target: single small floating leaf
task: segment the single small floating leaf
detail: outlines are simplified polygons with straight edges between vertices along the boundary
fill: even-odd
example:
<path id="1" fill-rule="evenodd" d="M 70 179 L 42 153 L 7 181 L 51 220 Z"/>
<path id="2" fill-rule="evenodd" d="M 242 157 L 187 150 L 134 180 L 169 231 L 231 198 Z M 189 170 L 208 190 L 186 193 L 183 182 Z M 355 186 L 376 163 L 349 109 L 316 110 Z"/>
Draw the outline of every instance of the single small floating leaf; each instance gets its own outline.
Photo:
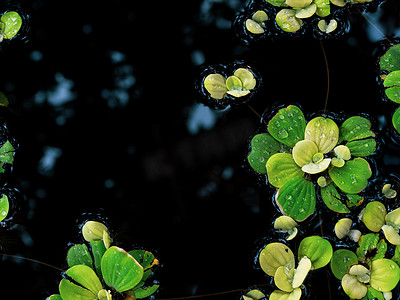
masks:
<path id="1" fill-rule="evenodd" d="M 94 264 L 95 270 L 98 276 L 102 276 L 101 269 L 101 261 L 103 256 L 107 249 L 103 241 L 94 241 L 90 242 L 92 248 L 92 252 L 94 260 Z"/>
<path id="2" fill-rule="evenodd" d="M 336 30 L 337 26 L 338 25 L 336 20 L 334 19 L 330 20 L 328 24 L 324 19 L 323 19 L 318 22 L 318 25 L 317 25 L 320 31 L 325 33 L 328 34 Z"/>
<path id="3" fill-rule="evenodd" d="M 99 279 L 93 269 L 85 265 L 76 265 L 66 270 L 66 275 L 70 276 L 74 281 L 81 285 L 85 288 L 89 290 L 94 294 L 97 295 L 102 288 L 102 285 Z"/>
<path id="4" fill-rule="evenodd" d="M 1 16 L 0 20 L 4 25 L 4 31 L 2 35 L 4 39 L 10 39 L 14 37 L 18 32 L 22 25 L 22 19 L 20 15 L 16 12 L 14 11 L 11 11 L 7 12 Z"/>
<path id="5" fill-rule="evenodd" d="M 385 91 L 386 96 L 392 101 L 396 103 L 400 104 L 400 88 L 399 86 L 395 86 L 395 87 L 386 88 Z"/>
<path id="6" fill-rule="evenodd" d="M 295 177 L 287 182 L 279 189 L 276 195 L 276 201 L 279 206 L 284 214 L 288 215 L 294 219 L 298 221 L 302 221 L 314 213 L 315 209 L 316 201 L 316 197 L 315 188 L 313 183 L 307 180 L 302 177 Z"/>
<path id="7" fill-rule="evenodd" d="M 296 17 L 296 11 L 292 9 L 281 9 L 276 15 L 276 22 L 277 24 L 283 31 L 288 32 L 294 32 L 298 31 L 301 27 L 302 23 L 302 20 Z"/>
<path id="8" fill-rule="evenodd" d="M 347 249 L 339 249 L 334 252 L 331 259 L 330 265 L 332 272 L 337 279 L 341 280 L 348 270 L 351 265 L 358 263 L 358 259 L 355 253 Z"/>
<path id="9" fill-rule="evenodd" d="M 0 199 L 0 222 L 4 220 L 7 216 L 9 211 L 9 203 L 8 196 L 5 194 L 4 193 Z"/>
<path id="10" fill-rule="evenodd" d="M 158 260 L 156 260 L 154 256 L 151 252 L 141 249 L 137 249 L 127 252 L 134 257 L 137 262 L 142 266 L 144 270 L 146 270 L 152 267 L 153 265 L 158 264 Z"/>
<path id="11" fill-rule="evenodd" d="M 346 143 L 345 146 L 347 146 L 350 151 L 351 155 L 357 157 L 365 157 L 370 155 L 376 151 L 376 142 L 374 139 L 370 138 L 368 139 L 351 141 Z"/>
<path id="12" fill-rule="evenodd" d="M 339 193 L 336 189 L 333 183 L 328 184 L 325 188 L 321 188 L 321 197 L 326 206 L 331 210 L 336 212 L 339 213 L 349 213 L 350 211 L 346 205 L 341 202 L 341 197 Z"/>
<path id="13" fill-rule="evenodd" d="M 385 78 L 383 82 L 383 86 L 385 87 L 400 86 L 400 70 L 397 70 L 390 72 Z"/>
<path id="14" fill-rule="evenodd" d="M 312 266 L 312 262 L 311 261 L 307 256 L 303 256 L 300 261 L 298 266 L 295 270 L 294 273 L 293 280 L 292 284 L 293 288 L 297 288 L 301 286 L 305 279 Z"/>
<path id="15" fill-rule="evenodd" d="M 301 288 L 297 288 L 292 291 L 293 292 L 288 293 L 283 291 L 277 290 L 273 291 L 270 296 L 269 299 L 270 300 L 299 300 L 301 297 L 302 293 Z"/>
<path id="16" fill-rule="evenodd" d="M 316 144 L 312 141 L 308 140 L 303 140 L 301 141 L 297 142 L 292 151 L 293 158 L 296 163 L 299 167 L 302 167 L 312 162 L 313 162 L 313 158 L 316 153 L 318 153 L 318 148 Z"/>
<path id="17" fill-rule="evenodd" d="M 220 74 L 209 74 L 204 80 L 203 84 L 204 84 L 205 89 L 209 92 L 211 97 L 218 100 L 222 99 L 225 95 L 228 90 L 226 86 L 226 81 L 225 77 Z"/>
<path id="18" fill-rule="evenodd" d="M 226 87 L 227 87 L 229 91 L 236 90 L 241 91 L 243 88 L 243 84 L 239 77 L 233 76 L 231 76 L 227 78 L 226 83 Z"/>
<path id="19" fill-rule="evenodd" d="M 251 167 L 257 172 L 263 174 L 267 174 L 266 164 L 268 160 L 272 155 L 277 153 L 283 150 L 282 144 L 280 143 L 267 133 L 261 133 L 263 134 L 258 134 L 253 137 L 251 141 L 251 151 L 248 156 L 248 161 Z"/>
<path id="20" fill-rule="evenodd" d="M 302 19 L 304 18 L 308 18 L 315 14 L 316 10 L 317 10 L 317 6 L 313 3 L 308 6 L 301 9 L 297 9 L 296 12 L 295 16 L 298 18 Z"/>
<path id="21" fill-rule="evenodd" d="M 290 248 L 284 244 L 276 242 L 268 244 L 260 253 L 259 256 L 259 262 L 262 269 L 266 274 L 270 276 L 274 276 L 278 268 L 282 266 L 287 267 L 289 270 L 294 268 L 295 264 L 294 255 Z"/>
<path id="22" fill-rule="evenodd" d="M 122 249 L 114 246 L 111 246 L 104 254 L 101 263 L 101 269 L 105 283 L 119 292 L 123 292 L 131 289 L 137 285 L 141 280 L 143 276 L 143 267 L 130 255 Z"/>
<path id="23" fill-rule="evenodd" d="M 286 3 L 287 5 L 297 9 L 304 8 L 308 6 L 312 3 L 312 0 L 286 0 Z"/>
<path id="24" fill-rule="evenodd" d="M 335 225 L 334 231 L 336 235 L 339 239 L 342 239 L 347 236 L 352 226 L 352 220 L 348 218 L 343 218 L 339 220 Z"/>
<path id="25" fill-rule="evenodd" d="M 351 299 L 360 299 L 364 297 L 367 293 L 367 287 L 363 283 L 359 282 L 356 276 L 355 275 L 345 274 L 342 279 L 341 283 L 344 291 Z"/>
<path id="26" fill-rule="evenodd" d="M 329 170 L 329 175 L 333 181 L 343 192 L 351 194 L 357 194 L 363 190 L 368 184 L 368 180 L 372 175 L 369 164 L 365 159 L 361 158 L 356 158 L 353 160 L 347 161 L 343 167 L 339 168 L 335 167 Z"/>
<path id="27" fill-rule="evenodd" d="M 0 92 L 0 106 L 5 106 L 6 108 L 9 104 L 9 102 L 7 98 L 4 93 Z"/>
<path id="28" fill-rule="evenodd" d="M 372 260 L 371 268 L 371 272 L 370 285 L 377 290 L 383 292 L 388 292 L 395 288 L 398 283 L 400 279 L 400 269 L 398 265 L 393 261 L 388 259 L 383 258 L 373 261 Z"/>
<path id="29" fill-rule="evenodd" d="M 293 105 L 289 105 L 288 107 L 280 109 L 276 115 L 269 121 L 268 126 L 268 130 L 271 135 L 277 140 L 282 143 L 292 148 L 296 145 L 296 143 L 304 139 L 304 133 L 306 126 L 305 118 L 302 112 L 298 107 Z"/>
<path id="30" fill-rule="evenodd" d="M 258 23 L 255 21 L 251 19 L 247 19 L 245 25 L 246 25 L 246 29 L 250 32 L 254 34 L 263 34 L 265 31 L 263 27 Z"/>
<path id="31" fill-rule="evenodd" d="M 346 141 L 350 141 L 357 140 L 369 137 L 373 137 L 376 135 L 370 130 L 371 126 L 371 125 L 370 121 L 362 117 L 358 116 L 354 116 L 345 120 L 341 126 L 340 127 L 340 135 L 342 139 Z"/>
<path id="32" fill-rule="evenodd" d="M 397 108 L 392 117 L 392 123 L 395 129 L 399 134 L 400 132 L 400 107 L 398 108 Z"/>
<path id="33" fill-rule="evenodd" d="M 274 282 L 277 288 L 278 288 L 283 291 L 287 292 L 291 292 L 293 290 L 293 286 L 292 285 L 294 269 L 289 270 L 289 273 L 285 266 L 280 266 L 276 271 L 274 277 Z"/>
<path id="34" fill-rule="evenodd" d="M 331 119 L 322 117 L 317 117 L 309 121 L 306 127 L 305 132 L 305 139 L 313 141 L 318 147 L 318 151 L 324 154 L 329 152 L 334 149 L 338 142 L 339 136 L 339 129 L 335 122 Z"/>
<path id="35" fill-rule="evenodd" d="M 249 90 L 254 89 L 256 85 L 256 80 L 254 77 L 253 73 L 247 69 L 243 68 L 239 68 L 234 72 L 234 76 L 238 78 L 241 82 L 244 89 Z"/>
<path id="36" fill-rule="evenodd" d="M 85 300 L 97 300 L 97 293 L 96 295 L 92 292 L 65 279 L 62 279 L 59 286 L 59 291 L 61 296 L 63 300 L 78 300 L 76 299 Z"/>
<path id="37" fill-rule="evenodd" d="M 377 201 L 373 201 L 373 202 L 368 203 L 365 208 L 361 219 L 364 224 L 370 231 L 375 232 L 379 232 L 381 228 L 385 223 L 385 217 L 387 213 L 385 207 L 381 202 Z"/>
<path id="38" fill-rule="evenodd" d="M 93 268 L 93 261 L 88 249 L 86 245 L 84 244 L 77 244 L 69 248 L 67 255 L 67 262 L 69 267 L 72 267 L 76 265 L 84 265 Z"/>
<path id="39" fill-rule="evenodd" d="M 384 55 L 381 56 L 380 61 L 380 67 L 382 70 L 391 71 L 400 70 L 400 43 L 389 48 Z"/>
<path id="40" fill-rule="evenodd" d="M 269 158 L 266 165 L 268 180 L 270 184 L 280 189 L 285 183 L 294 178 L 298 177 L 302 177 L 304 173 L 300 168 L 295 162 L 291 154 L 287 153 L 276 153 Z"/>
<path id="41" fill-rule="evenodd" d="M 329 15 L 330 13 L 330 1 L 328 0 L 314 0 L 314 2 L 317 6 L 317 10 L 316 13 L 319 17 L 325 17 Z"/>
<path id="42" fill-rule="evenodd" d="M 382 230 L 384 233 L 386 240 L 393 245 L 400 245 L 400 236 L 394 227 L 393 227 L 389 225 L 383 225 L 382 228 Z"/>
<path id="43" fill-rule="evenodd" d="M 133 291 L 133 296 L 134 294 L 135 299 L 142 299 L 148 297 L 153 294 L 158 290 L 159 286 L 160 285 L 155 284 L 154 285 L 147 287 L 142 287 L 138 288 Z"/>
<path id="44" fill-rule="evenodd" d="M 379 240 L 379 234 L 371 233 L 367 233 L 369 234 L 362 235 L 359 242 L 359 246 L 356 250 L 357 257 L 360 262 L 366 262 L 378 259 L 384 256 L 386 252 L 387 247 L 386 243 L 381 243 Z M 375 254 L 375 256 L 371 255 Z"/>
<path id="45" fill-rule="evenodd" d="M 301 258 L 305 256 L 310 259 L 314 270 L 321 268 L 327 265 L 330 261 L 333 253 L 333 249 L 329 241 L 319 236 L 311 236 L 303 239 L 299 245 L 298 254 L 298 258 Z"/>
<path id="46" fill-rule="evenodd" d="M 243 296 L 243 300 L 259 300 L 266 297 L 265 294 L 260 291 L 256 289 L 250 291 L 244 295 Z"/>

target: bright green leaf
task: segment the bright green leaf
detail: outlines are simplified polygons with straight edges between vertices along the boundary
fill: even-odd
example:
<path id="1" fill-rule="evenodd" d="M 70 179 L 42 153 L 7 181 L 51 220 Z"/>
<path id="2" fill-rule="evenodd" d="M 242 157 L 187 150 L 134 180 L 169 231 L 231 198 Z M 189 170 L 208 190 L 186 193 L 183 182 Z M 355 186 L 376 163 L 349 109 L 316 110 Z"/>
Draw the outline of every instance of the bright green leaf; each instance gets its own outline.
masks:
<path id="1" fill-rule="evenodd" d="M 4 193 L 0 199 L 0 222 L 4 220 L 7 216 L 9 211 L 10 206 L 8 198 L 9 197 L 5 194 Z"/>
<path id="2" fill-rule="evenodd" d="M 292 151 L 293 158 L 298 166 L 302 167 L 308 164 L 313 162 L 313 158 L 316 153 L 318 153 L 318 149 L 316 144 L 312 141 L 308 140 L 302 140 L 302 141 L 297 142 Z"/>
<path id="3" fill-rule="evenodd" d="M 386 88 L 385 91 L 386 96 L 392 101 L 400 104 L 400 88 L 399 86 L 395 86 L 395 87 Z"/>
<path id="4" fill-rule="evenodd" d="M 76 265 L 66 270 L 66 275 L 67 275 L 72 278 L 75 282 L 79 284 L 83 287 L 89 290 L 96 295 L 97 295 L 99 291 L 103 288 L 101 283 L 99 279 L 93 269 L 85 265 Z"/>
<path id="5" fill-rule="evenodd" d="M 94 260 L 94 264 L 95 270 L 98 276 L 102 276 L 101 269 L 101 261 L 103 256 L 106 251 L 106 248 L 103 241 L 93 241 L 91 242 L 90 243 L 92 248 L 92 252 Z"/>
<path id="6" fill-rule="evenodd" d="M 62 295 L 57 294 L 53 294 L 55 295 L 50 295 L 52 296 L 48 297 L 48 300 L 63 300 L 61 296 Z"/>
<path id="7" fill-rule="evenodd" d="M 253 73 L 247 69 L 243 68 L 239 68 L 234 72 L 234 76 L 235 76 L 240 79 L 240 80 L 242 83 L 244 89 L 249 90 L 255 88 L 256 84 L 256 80 L 254 77 Z"/>
<path id="8" fill-rule="evenodd" d="M 352 194 L 356 194 L 360 192 L 365 189 L 368 184 L 368 180 L 372 175 L 371 169 L 368 163 L 365 159 L 361 158 L 356 158 L 353 160 L 347 161 L 343 167 L 339 168 L 335 167 L 329 170 L 329 175 L 333 181 L 343 192 Z"/>
<path id="9" fill-rule="evenodd" d="M 370 286 L 368 286 L 367 294 L 366 295 L 362 300 L 385 300 L 384 296 L 383 295 L 380 291 L 378 291 Z"/>
<path id="10" fill-rule="evenodd" d="M 105 283 L 119 292 L 123 292 L 131 289 L 137 285 L 141 280 L 143 276 L 143 268 L 132 256 L 122 249 L 114 246 L 111 246 L 104 254 L 101 263 L 101 269 Z"/>
<path id="11" fill-rule="evenodd" d="M 301 298 L 302 292 L 301 288 L 297 288 L 292 291 L 293 292 L 288 293 L 283 291 L 278 290 L 274 290 L 269 297 L 269 300 L 298 300 Z"/>
<path id="12" fill-rule="evenodd" d="M 333 251 L 332 247 L 329 241 L 319 236 L 311 236 L 303 239 L 299 245 L 298 254 L 298 260 L 305 256 L 310 259 L 313 267 L 313 269 L 318 269 L 323 267 L 327 265 L 330 261 L 332 257 Z"/>
<path id="13" fill-rule="evenodd" d="M 295 146 L 298 141 L 304 140 L 304 135 L 306 124 L 304 116 L 302 112 L 298 107 L 293 105 L 289 105 L 288 107 L 280 109 L 276 115 L 269 121 L 268 126 L 268 130 L 271 135 L 277 140 L 291 148 Z"/>
<path id="14" fill-rule="evenodd" d="M 342 203 L 341 201 L 341 197 L 339 193 L 336 189 L 333 183 L 332 183 L 323 188 L 321 188 L 321 197 L 326 206 L 331 210 L 336 212 L 339 213 L 349 213 L 350 211 L 347 206 Z"/>
<path id="15" fill-rule="evenodd" d="M 398 108 L 397 108 L 393 115 L 392 119 L 392 123 L 397 132 L 400 133 L 400 107 Z"/>
<path id="16" fill-rule="evenodd" d="M 384 81 L 383 82 L 383 86 L 385 87 L 400 86 L 400 70 L 390 72 L 387 76 L 386 74 Z"/>
<path id="17" fill-rule="evenodd" d="M 155 260 L 155 259 L 154 255 L 150 252 L 142 249 L 136 249 L 128 252 L 143 268 L 145 270 L 152 267 Z"/>
<path id="18" fill-rule="evenodd" d="M 320 17 L 324 17 L 329 15 L 330 13 L 330 1 L 328 0 L 314 0 L 315 5 L 316 3 L 317 9 L 316 14 Z"/>
<path id="19" fill-rule="evenodd" d="M 345 274 L 342 279 L 341 284 L 344 291 L 351 299 L 360 299 L 364 297 L 367 293 L 367 289 L 366 285 L 365 285 L 359 281 L 358 280 L 356 276 L 348 274 Z"/>
<path id="20" fill-rule="evenodd" d="M 314 213 L 315 209 L 316 201 L 316 197 L 315 188 L 313 183 L 307 180 L 302 177 L 295 177 L 287 182 L 280 188 L 276 196 L 276 201 L 279 206 L 284 214 L 288 215 L 294 219 L 298 221 L 302 221 Z"/>
<path id="21" fill-rule="evenodd" d="M 96 295 L 92 292 L 67 280 L 66 279 L 62 279 L 59 286 L 59 291 L 61 296 L 63 300 L 97 300 L 97 293 Z"/>
<path id="22" fill-rule="evenodd" d="M 395 288 L 400 279 L 400 269 L 398 265 L 393 261 L 388 259 L 383 258 L 373 261 L 371 265 L 370 285 L 377 290 L 383 292 L 388 292 Z"/>
<path id="23" fill-rule="evenodd" d="M 376 135 L 370 130 L 371 126 L 371 125 L 370 121 L 362 117 L 358 116 L 354 116 L 345 120 L 341 126 L 340 127 L 340 138 L 343 140 L 347 141 L 351 141 L 365 138 L 369 137 L 373 137 Z"/>
<path id="24" fill-rule="evenodd" d="M 67 255 L 67 262 L 69 267 L 72 267 L 76 265 L 85 265 L 91 268 L 93 268 L 93 261 L 91 256 L 86 245 L 84 244 L 77 244 L 69 248 Z"/>
<path id="25" fill-rule="evenodd" d="M 331 259 L 330 265 L 332 272 L 337 279 L 341 280 L 346 273 L 347 273 L 350 266 L 357 263 L 358 259 L 355 253 L 347 249 L 339 249 L 334 252 Z"/>
<path id="26" fill-rule="evenodd" d="M 150 296 L 151 295 L 156 292 L 159 287 L 159 285 L 154 284 L 154 285 L 147 287 L 141 287 L 133 291 L 134 297 L 137 299 L 142 299 Z"/>
<path id="27" fill-rule="evenodd" d="M 251 141 L 251 151 L 248 156 L 248 161 L 251 167 L 257 172 L 263 174 L 267 174 L 266 163 L 271 156 L 276 153 L 280 152 L 284 150 L 283 144 L 280 143 L 267 133 L 261 133 L 263 134 L 258 134 L 253 137 Z"/>
<path id="28" fill-rule="evenodd" d="M 211 97 L 219 100 L 223 98 L 228 90 L 226 86 L 226 81 L 225 77 L 220 74 L 209 74 L 205 79 L 203 83 L 205 88 L 210 94 Z"/>
<path id="29" fill-rule="evenodd" d="M 387 247 L 386 243 L 381 243 L 379 240 L 379 234 L 371 233 L 367 233 L 369 234 L 362 235 L 360 239 L 358 248 L 356 249 L 356 253 L 358 258 L 360 262 L 367 262 L 371 260 L 371 261 L 375 259 L 381 258 L 386 252 Z"/>
<path id="30" fill-rule="evenodd" d="M 274 276 L 274 282 L 276 286 L 276 287 L 283 291 L 287 292 L 291 292 L 293 289 L 292 283 L 293 279 L 294 269 L 292 269 L 288 271 L 285 266 L 281 266 L 277 268 L 277 269 Z"/>
<path id="31" fill-rule="evenodd" d="M 382 70 L 391 71 L 400 70 L 400 43 L 389 48 L 384 55 L 381 56 L 380 61 L 380 67 Z"/>
<path id="32" fill-rule="evenodd" d="M 18 32 L 22 25 L 22 19 L 18 13 L 14 11 L 9 11 L 2 15 L 0 19 L 1 22 L 4 23 L 4 30 L 3 35 L 2 33 L 4 39 L 10 39 L 14 37 Z"/>
<path id="33" fill-rule="evenodd" d="M 288 32 L 294 32 L 298 31 L 301 27 L 302 24 L 302 20 L 296 17 L 296 11 L 293 9 L 281 9 L 276 15 L 276 22 L 277 24 L 283 31 Z"/>
<path id="34" fill-rule="evenodd" d="M 232 90 L 237 90 L 241 91 L 243 88 L 243 84 L 241 80 L 237 77 L 235 76 L 231 76 L 227 78 L 226 82 L 226 86 L 230 92 Z"/>
<path id="35" fill-rule="evenodd" d="M 304 173 L 300 168 L 295 162 L 292 155 L 288 153 L 278 153 L 271 156 L 268 160 L 266 166 L 268 178 L 269 183 L 278 188 L 282 187 L 285 183 L 294 178 L 302 177 Z"/>
<path id="36" fill-rule="evenodd" d="M 345 144 L 349 149 L 352 156 L 357 157 L 365 157 L 370 155 L 375 152 L 376 148 L 376 142 L 374 139 L 370 138 L 369 139 L 357 140 L 349 142 Z"/>
<path id="37" fill-rule="evenodd" d="M 1 146 L 0 151 L 0 162 L 5 163 L 13 164 L 14 158 L 14 148 L 10 142 L 8 141 L 7 141 Z"/>
<path id="38" fill-rule="evenodd" d="M 286 0 L 264 0 L 267 2 L 275 6 L 279 6 L 278 7 L 283 5 L 285 1 Z"/>

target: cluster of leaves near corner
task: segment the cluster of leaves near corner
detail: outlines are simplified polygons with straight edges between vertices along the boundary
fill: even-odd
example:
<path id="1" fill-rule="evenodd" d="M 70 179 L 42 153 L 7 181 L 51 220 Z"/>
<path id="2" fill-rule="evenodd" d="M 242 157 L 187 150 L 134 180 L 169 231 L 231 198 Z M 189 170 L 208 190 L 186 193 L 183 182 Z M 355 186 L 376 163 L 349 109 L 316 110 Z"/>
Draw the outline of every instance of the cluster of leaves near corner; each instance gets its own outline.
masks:
<path id="1" fill-rule="evenodd" d="M 204 87 L 210 95 L 210 97 L 219 100 L 224 98 L 228 94 L 234 97 L 242 97 L 248 95 L 252 89 L 254 89 L 256 85 L 256 80 L 252 72 L 245 68 L 238 68 L 231 77 L 230 75 L 227 79 L 222 75 L 217 73 L 207 75 L 203 82 Z"/>
<path id="2" fill-rule="evenodd" d="M 349 207 L 360 205 L 363 199 L 359 194 L 367 185 L 372 173 L 368 162 L 363 158 L 373 153 L 376 149 L 375 134 L 370 130 L 371 124 L 366 118 L 355 116 L 346 119 L 339 128 L 331 118 L 317 117 L 307 123 L 301 110 L 297 106 L 291 105 L 282 109 L 268 122 L 268 132 L 255 135 L 251 141 L 251 150 L 248 156 L 248 162 L 255 171 L 262 174 L 267 174 L 269 183 L 278 189 L 276 196 L 276 201 L 284 214 L 291 216 L 295 220 L 302 221 L 315 212 L 316 200 L 316 185 L 320 192 L 322 199 L 328 208 L 339 213 L 350 213 Z M 342 198 L 346 198 L 346 204 L 342 203 Z"/>
<path id="3" fill-rule="evenodd" d="M 270 300 L 285 299 L 291 299 L 296 300 L 300 299 L 302 292 L 301 287 L 309 271 L 318 269 L 327 265 L 331 259 L 333 251 L 331 244 L 326 240 L 318 236 L 311 236 L 303 239 L 300 244 L 298 250 L 298 265 L 295 269 L 295 258 L 293 253 L 289 247 L 282 243 L 277 242 L 268 244 L 260 253 L 259 258 L 259 262 L 262 269 L 266 274 L 273 277 L 275 285 L 279 290 L 273 291 L 269 298 Z"/>
<path id="4" fill-rule="evenodd" d="M 283 7 L 276 15 L 275 19 L 278 26 L 285 32 L 296 32 L 301 28 L 303 21 L 315 15 L 321 18 L 328 17 L 331 13 L 331 4 L 332 4 L 338 7 L 343 7 L 350 4 L 370 2 L 373 0 L 300 0 L 267 0 L 265 1 L 277 7 Z M 336 29 L 337 23 L 333 18 L 327 25 L 325 20 L 323 18 L 318 24 L 318 28 L 322 31 L 328 33 Z"/>
<path id="5" fill-rule="evenodd" d="M 15 36 L 16 36 L 22 25 L 22 19 L 20 15 L 17 12 L 13 11 L 8 11 L 3 14 L 0 19 L 0 42 L 4 39 L 11 39 Z"/>
<path id="6" fill-rule="evenodd" d="M 9 141 L 6 141 L 0 148 L 0 173 L 2 173 L 6 170 L 3 168 L 5 163 L 12 164 L 13 164 L 15 151 L 13 146 L 12 145 Z M 9 201 L 7 195 L 3 194 L 0 199 L 0 222 L 4 220 L 7 216 L 10 208 Z"/>
<path id="7" fill-rule="evenodd" d="M 361 299 L 368 300 L 379 299 L 384 300 L 385 293 L 390 293 L 396 286 L 400 279 L 400 268 L 393 258 L 393 260 L 385 258 L 387 250 L 387 243 L 379 238 L 379 234 L 373 233 L 369 233 L 360 237 L 359 245 L 355 253 L 348 249 L 338 249 L 333 254 L 330 265 L 332 272 L 337 279 L 341 280 L 341 284 L 344 291 L 351 299 Z"/>
<path id="8" fill-rule="evenodd" d="M 133 250 L 128 252 L 115 246 L 106 249 L 104 241 L 91 241 L 92 256 L 89 252 L 88 247 L 84 244 L 78 244 L 71 247 L 68 252 L 67 257 L 67 261 L 70 268 L 65 272 L 66 278 L 61 280 L 59 287 L 60 294 L 50 296 L 49 300 L 74 300 L 78 299 L 85 300 L 108 300 L 112 299 L 107 287 L 116 292 L 125 293 L 134 297 L 134 299 L 141 299 L 150 296 L 157 290 L 159 286 L 155 284 L 146 287 L 146 280 L 152 273 L 152 268 L 156 261 L 153 254 L 144 250 Z M 108 286 L 104 289 L 101 282 L 103 282 Z"/>
<path id="9" fill-rule="evenodd" d="M 381 56 L 379 63 L 380 69 L 386 73 L 380 76 L 383 81 L 383 84 L 385 88 L 385 93 L 388 98 L 392 101 L 396 103 L 400 104 L 400 43 L 389 48 L 384 55 Z M 396 131 L 400 133 L 400 106 L 394 113 L 392 117 L 392 122 L 394 127 Z"/>

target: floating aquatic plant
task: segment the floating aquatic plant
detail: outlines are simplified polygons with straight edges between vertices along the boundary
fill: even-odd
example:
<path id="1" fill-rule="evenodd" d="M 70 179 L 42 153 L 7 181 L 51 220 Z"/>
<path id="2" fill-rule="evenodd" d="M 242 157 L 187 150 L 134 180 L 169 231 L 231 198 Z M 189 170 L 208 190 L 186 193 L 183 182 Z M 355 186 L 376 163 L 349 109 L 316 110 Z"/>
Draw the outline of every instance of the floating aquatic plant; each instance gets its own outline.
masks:
<path id="1" fill-rule="evenodd" d="M 301 287 L 309 271 L 318 269 L 324 267 L 330 262 L 333 252 L 331 244 L 323 238 L 318 236 L 311 236 L 303 239 L 300 244 L 298 250 L 298 264 L 296 268 L 294 255 L 290 248 L 284 244 L 277 242 L 268 244 L 260 253 L 258 259 L 262 270 L 268 275 L 274 277 L 274 282 L 278 290 L 273 291 L 268 299 L 300 299 L 302 292 Z"/>
<path id="2" fill-rule="evenodd" d="M 381 71 L 385 72 L 385 74 L 381 74 L 380 77 L 383 81 L 383 85 L 385 89 L 385 93 L 386 97 L 395 103 L 400 104 L 400 43 L 392 46 L 380 57 L 379 64 Z M 392 118 L 392 123 L 396 131 L 400 133 L 400 107 L 394 111 Z"/>
<path id="3" fill-rule="evenodd" d="M 114 246 L 110 246 L 111 240 L 108 229 L 104 224 L 92 221 L 87 221 L 82 229 L 82 233 L 86 241 L 90 243 L 91 252 L 85 244 L 76 244 L 69 248 L 67 255 L 67 261 L 69 268 L 65 273 L 66 277 L 61 280 L 59 287 L 59 294 L 50 296 L 48 299 L 52 300 L 59 299 L 68 300 L 85 299 L 90 300 L 95 299 L 106 300 L 110 300 L 114 291 L 130 296 L 134 299 L 140 299 L 148 297 L 158 289 L 159 285 L 155 284 L 146 287 L 146 281 L 152 273 L 152 267 L 158 263 L 153 254 L 145 250 L 138 249 L 127 252 L 121 248 Z M 105 286 L 101 283 L 104 282 Z"/>
<path id="4" fill-rule="evenodd" d="M 266 26 L 265 21 L 269 20 L 268 19 L 268 16 L 266 12 L 262 10 L 259 10 L 253 14 L 251 18 L 246 20 L 246 29 L 250 32 L 254 34 L 261 34 L 265 32 L 264 27 Z"/>
<path id="5" fill-rule="evenodd" d="M 386 251 L 386 243 L 383 241 L 379 241 L 379 236 L 376 234 L 367 234 L 361 238 L 359 247 L 357 249 L 357 254 L 347 249 L 338 249 L 333 253 L 330 265 L 332 272 L 337 279 L 341 280 L 341 284 L 344 292 L 352 299 L 391 299 L 391 290 L 395 288 L 400 279 L 400 269 L 396 263 L 390 259 L 384 258 Z M 374 251 L 375 254 L 371 256 Z"/>
<path id="6" fill-rule="evenodd" d="M 248 161 L 250 165 L 256 172 L 267 175 L 269 183 L 278 189 L 276 196 L 276 201 L 283 213 L 290 216 L 295 220 L 302 221 L 315 212 L 316 192 L 315 184 L 319 185 L 319 191 L 324 202 L 329 209 L 341 213 L 350 213 L 349 207 L 360 204 L 363 198 L 358 195 L 367 185 L 372 173 L 368 162 L 363 158 L 373 153 L 376 149 L 376 143 L 374 139 L 374 133 L 370 130 L 371 124 L 367 119 L 357 116 L 347 118 L 339 128 L 334 120 L 320 116 L 314 118 L 307 123 L 301 110 L 297 106 L 291 105 L 282 109 L 268 122 L 268 132 L 254 136 L 251 142 L 251 150 L 248 156 Z M 347 198 L 347 205 L 343 203 L 341 193 Z"/>
<path id="7" fill-rule="evenodd" d="M 20 15 L 17 12 L 13 11 L 9 11 L 5 13 L 0 17 L 0 42 L 4 39 L 11 39 L 15 36 L 16 36 L 22 25 L 22 19 Z"/>

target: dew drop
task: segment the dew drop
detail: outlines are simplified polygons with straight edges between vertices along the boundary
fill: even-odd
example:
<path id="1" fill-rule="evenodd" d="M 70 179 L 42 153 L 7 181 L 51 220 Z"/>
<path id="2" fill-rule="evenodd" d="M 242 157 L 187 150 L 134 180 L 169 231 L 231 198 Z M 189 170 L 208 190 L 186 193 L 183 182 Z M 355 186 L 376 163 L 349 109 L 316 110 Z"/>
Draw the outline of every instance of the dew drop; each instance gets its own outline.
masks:
<path id="1" fill-rule="evenodd" d="M 288 137 L 288 132 L 284 129 L 282 129 L 278 131 L 278 137 L 280 138 L 284 138 Z"/>
<path id="2" fill-rule="evenodd" d="M 284 119 L 284 115 L 280 114 L 279 113 L 279 118 L 283 120 Z"/>

